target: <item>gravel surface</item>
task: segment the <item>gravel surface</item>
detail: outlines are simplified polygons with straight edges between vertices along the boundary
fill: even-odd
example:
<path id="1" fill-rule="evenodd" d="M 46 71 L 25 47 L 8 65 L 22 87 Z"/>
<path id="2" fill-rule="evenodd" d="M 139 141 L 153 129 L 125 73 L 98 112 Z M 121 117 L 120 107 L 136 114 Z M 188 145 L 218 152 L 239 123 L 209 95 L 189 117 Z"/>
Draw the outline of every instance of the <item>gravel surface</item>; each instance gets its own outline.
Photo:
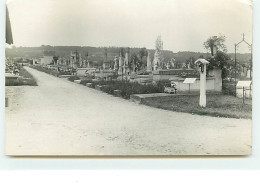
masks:
<path id="1" fill-rule="evenodd" d="M 38 86 L 6 87 L 6 95 L 9 99 L 9 107 L 6 108 L 6 155 L 29 156 L 39 155 L 132 155 L 232 155 L 246 155 L 251 153 L 251 120 L 209 117 L 205 116 L 193 115 L 186 113 L 180 113 L 158 109 L 139 104 L 103 93 L 94 89 L 43 73 L 31 68 L 25 67 L 37 80 Z"/>

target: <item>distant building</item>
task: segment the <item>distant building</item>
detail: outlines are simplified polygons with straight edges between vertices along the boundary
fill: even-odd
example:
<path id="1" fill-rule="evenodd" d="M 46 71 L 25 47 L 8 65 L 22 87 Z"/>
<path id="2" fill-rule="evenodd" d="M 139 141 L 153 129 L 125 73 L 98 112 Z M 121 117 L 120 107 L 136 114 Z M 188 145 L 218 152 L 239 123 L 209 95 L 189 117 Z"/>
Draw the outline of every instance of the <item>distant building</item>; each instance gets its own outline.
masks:
<path id="1" fill-rule="evenodd" d="M 53 61 L 53 56 L 43 56 L 43 58 L 41 58 L 41 60 L 40 64 L 43 65 L 48 65 L 52 63 Z"/>
<path id="2" fill-rule="evenodd" d="M 44 55 L 41 59 L 40 64 L 43 65 L 48 65 L 52 63 L 53 62 L 53 58 L 55 55 L 55 51 L 44 51 L 43 53 Z"/>
<path id="3" fill-rule="evenodd" d="M 41 59 L 37 59 L 35 57 L 32 61 L 32 65 L 36 65 L 41 63 Z"/>

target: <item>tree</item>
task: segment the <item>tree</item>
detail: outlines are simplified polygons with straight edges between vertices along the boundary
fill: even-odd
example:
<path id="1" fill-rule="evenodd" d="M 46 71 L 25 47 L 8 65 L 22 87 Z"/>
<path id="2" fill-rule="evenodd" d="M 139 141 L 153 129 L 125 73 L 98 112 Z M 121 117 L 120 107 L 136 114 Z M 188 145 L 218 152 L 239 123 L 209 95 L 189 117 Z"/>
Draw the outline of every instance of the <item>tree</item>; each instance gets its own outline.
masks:
<path id="1" fill-rule="evenodd" d="M 226 78 L 227 76 L 228 71 L 227 70 L 228 61 L 230 60 L 230 56 L 226 53 L 221 51 L 217 51 L 217 52 L 213 58 L 211 57 L 207 59 L 210 63 L 207 67 L 208 67 L 208 70 L 217 69 L 221 69 L 222 71 L 222 79 Z"/>
<path id="2" fill-rule="evenodd" d="M 227 52 L 226 45 L 224 44 L 226 37 L 224 35 L 221 35 L 217 36 L 213 36 L 207 39 L 205 43 L 204 41 L 204 45 L 205 49 L 210 50 L 212 56 L 217 53 L 217 51 Z"/>
<path id="3" fill-rule="evenodd" d="M 185 64 L 186 62 L 186 66 L 190 65 L 190 68 L 192 68 L 196 65 L 194 64 L 195 60 L 194 57 L 190 57 L 187 59 L 186 60 Z"/>
<path id="4" fill-rule="evenodd" d="M 148 54 L 147 50 L 145 49 L 147 48 L 141 48 L 138 53 L 139 56 L 141 61 L 142 61 L 143 57 L 147 56 Z"/>
<path id="5" fill-rule="evenodd" d="M 217 69 L 221 69 L 222 73 L 222 79 L 226 78 L 228 73 L 228 69 L 227 68 L 229 59 L 230 61 L 230 56 L 225 52 L 227 52 L 225 42 L 225 36 L 221 35 L 217 36 L 213 36 L 207 39 L 205 43 L 204 41 L 204 47 L 209 50 L 210 50 L 212 56 L 207 58 L 207 60 L 211 63 L 207 66 L 208 70 Z"/>
<path id="6" fill-rule="evenodd" d="M 122 46 L 119 50 L 119 56 L 121 54 L 122 57 L 125 57 L 125 51 L 126 53 L 125 48 L 122 48 Z"/>
<path id="7" fill-rule="evenodd" d="M 131 56 L 130 64 L 129 65 L 133 67 L 134 65 L 134 72 L 139 71 L 142 67 L 142 63 L 140 59 L 138 58 L 137 54 L 133 53 Z"/>

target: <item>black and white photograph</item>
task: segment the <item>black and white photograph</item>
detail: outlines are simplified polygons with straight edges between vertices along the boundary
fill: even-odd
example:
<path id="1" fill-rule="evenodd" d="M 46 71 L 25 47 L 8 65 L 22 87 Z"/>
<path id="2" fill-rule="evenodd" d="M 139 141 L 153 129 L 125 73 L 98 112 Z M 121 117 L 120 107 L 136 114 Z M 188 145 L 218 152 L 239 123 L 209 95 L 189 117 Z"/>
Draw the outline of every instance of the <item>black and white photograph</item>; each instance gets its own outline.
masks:
<path id="1" fill-rule="evenodd" d="M 253 56 L 253 19 L 252 14 L 253 4 L 251 0 L 6 0 L 5 89 L 5 155 L 10 156 L 162 156 L 247 156 L 252 154 L 252 136 Z"/>

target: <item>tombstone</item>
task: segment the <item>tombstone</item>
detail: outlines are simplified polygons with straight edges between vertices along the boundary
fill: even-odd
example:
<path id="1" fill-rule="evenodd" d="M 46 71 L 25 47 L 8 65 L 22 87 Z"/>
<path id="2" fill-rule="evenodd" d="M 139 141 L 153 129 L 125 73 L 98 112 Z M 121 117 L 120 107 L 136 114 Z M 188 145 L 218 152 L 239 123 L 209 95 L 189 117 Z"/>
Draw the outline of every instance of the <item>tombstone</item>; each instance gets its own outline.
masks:
<path id="1" fill-rule="evenodd" d="M 198 67 L 198 69 L 200 73 L 200 100 L 199 105 L 202 107 L 206 107 L 206 65 L 210 62 L 204 59 L 199 59 L 195 61 L 195 63 Z"/>
<path id="2" fill-rule="evenodd" d="M 191 67 L 190 61 L 187 65 L 187 68 L 190 69 Z"/>
<path id="3" fill-rule="evenodd" d="M 166 67 L 166 69 L 170 69 L 171 65 L 170 67 L 170 62 L 167 62 Z"/>
<path id="4" fill-rule="evenodd" d="M 107 69 L 109 66 L 108 65 L 108 61 L 107 56 L 108 56 L 107 52 L 107 48 L 104 48 L 104 56 L 103 65 L 103 69 Z"/>
<path id="5" fill-rule="evenodd" d="M 122 55 L 121 54 L 120 52 L 119 61 L 119 65 L 118 72 L 119 74 L 123 74 L 123 67 L 124 59 Z"/>
<path id="6" fill-rule="evenodd" d="M 175 60 L 173 57 L 170 61 L 170 63 L 173 69 L 174 68 L 176 67 Z"/>
<path id="7" fill-rule="evenodd" d="M 161 69 L 161 67 L 163 59 L 163 52 L 162 54 L 163 46 L 163 41 L 162 43 L 161 38 L 162 37 L 158 36 L 156 41 L 155 48 L 154 60 L 153 61 L 154 67 L 153 65 L 155 71 L 156 70 Z"/>
<path id="8" fill-rule="evenodd" d="M 150 56 L 150 52 L 148 50 L 147 63 L 147 70 L 148 72 L 152 71 L 152 65 Z"/>
<path id="9" fill-rule="evenodd" d="M 155 60 L 153 61 L 154 65 L 153 69 L 156 70 L 158 70 L 159 63 L 158 60 Z"/>
<path id="10" fill-rule="evenodd" d="M 123 71 L 124 74 L 129 74 L 129 54 L 130 53 L 126 52 L 124 60 Z"/>
<path id="11" fill-rule="evenodd" d="M 252 77 L 252 74 L 250 68 L 247 70 L 247 78 L 250 78 L 250 73 Z"/>
<path id="12" fill-rule="evenodd" d="M 118 58 L 119 57 L 115 56 L 114 61 L 114 70 L 117 71 L 118 71 Z"/>
<path id="13" fill-rule="evenodd" d="M 136 68 L 136 66 L 135 61 L 132 61 L 132 72 L 134 75 Z"/>

